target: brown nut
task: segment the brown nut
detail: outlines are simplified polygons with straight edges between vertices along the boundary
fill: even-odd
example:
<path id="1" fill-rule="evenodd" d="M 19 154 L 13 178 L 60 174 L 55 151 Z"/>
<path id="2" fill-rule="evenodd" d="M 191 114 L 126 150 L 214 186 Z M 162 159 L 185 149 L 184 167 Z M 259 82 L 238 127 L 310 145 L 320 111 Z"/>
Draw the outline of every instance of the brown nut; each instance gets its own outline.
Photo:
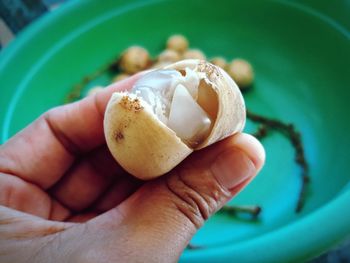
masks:
<path id="1" fill-rule="evenodd" d="M 167 49 L 173 50 L 179 53 L 182 53 L 187 50 L 187 49 L 189 45 L 188 40 L 182 35 L 176 34 L 178 35 L 172 35 L 172 36 L 168 38 L 166 46 L 167 46 Z"/>
<path id="2" fill-rule="evenodd" d="M 171 63 L 179 61 L 181 58 L 178 52 L 175 51 L 170 49 L 166 49 L 159 54 L 158 58 L 158 62 L 162 63 L 163 62 L 169 62 Z"/>
<path id="3" fill-rule="evenodd" d="M 252 84 L 254 80 L 254 74 L 253 69 L 250 63 L 247 61 L 243 59 L 235 59 L 228 65 L 227 70 L 228 74 L 233 78 L 239 87 L 242 90 L 247 88 L 252 85 Z"/>
<path id="4" fill-rule="evenodd" d="M 119 62 L 119 66 L 121 70 L 125 73 L 129 74 L 133 74 L 143 70 L 147 68 L 150 64 L 150 57 L 148 52 L 145 48 L 138 46 L 133 46 L 129 48 L 122 54 L 122 55 Z"/>
<path id="5" fill-rule="evenodd" d="M 121 73 L 117 75 L 112 79 L 112 83 L 120 81 L 125 79 L 131 76 L 129 74 Z"/>
<path id="6" fill-rule="evenodd" d="M 201 50 L 197 49 L 189 49 L 191 50 L 187 50 L 183 55 L 183 59 L 193 59 L 206 60 L 206 56 L 205 55 Z"/>
<path id="7" fill-rule="evenodd" d="M 225 69 L 227 65 L 227 61 L 222 57 L 215 57 L 211 59 L 210 62 L 211 63 L 215 65 L 221 67 L 219 68 Z"/>

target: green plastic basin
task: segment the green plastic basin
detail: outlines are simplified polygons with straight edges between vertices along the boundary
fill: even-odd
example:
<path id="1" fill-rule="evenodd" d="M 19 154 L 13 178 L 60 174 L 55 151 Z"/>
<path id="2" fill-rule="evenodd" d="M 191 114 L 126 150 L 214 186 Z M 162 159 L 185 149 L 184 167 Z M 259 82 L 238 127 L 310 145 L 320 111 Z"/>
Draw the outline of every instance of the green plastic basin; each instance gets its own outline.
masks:
<path id="1" fill-rule="evenodd" d="M 307 260 L 325 251 L 350 236 L 350 174 L 348 169 L 350 161 L 350 119 L 349 114 L 350 84 L 350 32 L 327 16 L 298 2 L 286 1 L 181 1 L 71 1 L 53 12 L 44 16 L 26 29 L 0 55 L 0 138 L 2 143 L 46 110 L 61 103 L 71 87 L 85 76 L 111 60 L 124 49 L 133 44 L 144 45 L 154 56 L 163 49 L 166 38 L 173 33 L 182 33 L 188 37 L 192 47 L 200 48 L 209 56 L 221 55 L 229 59 L 240 57 L 250 60 L 255 70 L 256 80 L 253 90 L 245 95 L 247 106 L 252 111 L 293 123 L 301 132 L 310 169 L 311 183 L 304 209 L 298 215 L 294 211 L 300 186 L 300 171 L 293 159 L 293 149 L 288 141 L 278 133 L 274 133 L 263 141 L 267 155 L 266 166 L 258 176 L 231 204 L 259 204 L 264 208 L 259 220 L 235 219 L 223 214 L 214 215 L 192 240 L 193 244 L 202 245 L 202 249 L 186 250 L 180 259 L 184 262 L 278 262 Z M 253 131 L 253 126 L 248 123 L 247 132 Z"/>

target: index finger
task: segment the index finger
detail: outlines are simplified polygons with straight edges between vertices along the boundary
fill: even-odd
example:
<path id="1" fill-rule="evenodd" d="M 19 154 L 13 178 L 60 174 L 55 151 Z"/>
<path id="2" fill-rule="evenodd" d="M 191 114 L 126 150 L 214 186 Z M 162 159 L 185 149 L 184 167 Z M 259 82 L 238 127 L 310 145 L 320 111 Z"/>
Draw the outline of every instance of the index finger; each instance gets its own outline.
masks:
<path id="1" fill-rule="evenodd" d="M 139 73 L 137 75 L 111 85 L 103 90 L 91 95 L 80 101 L 53 109 L 47 113 L 46 118 L 55 134 L 64 146 L 65 145 L 69 152 L 76 154 L 87 152 L 105 143 L 103 128 L 103 123 L 104 113 L 108 102 L 113 92 L 119 91 L 130 90 L 139 77 Z"/>
<path id="2" fill-rule="evenodd" d="M 27 181 L 35 184 L 45 189 L 56 183 L 72 164 L 77 156 L 81 154 L 89 151 L 105 143 L 103 128 L 103 124 L 104 112 L 109 99 L 113 92 L 131 89 L 131 88 L 140 75 L 139 74 L 114 84 L 99 92 L 74 103 L 57 107 L 45 113 L 32 123 L 0 147 L 0 172 L 6 173 L 18 176 Z"/>

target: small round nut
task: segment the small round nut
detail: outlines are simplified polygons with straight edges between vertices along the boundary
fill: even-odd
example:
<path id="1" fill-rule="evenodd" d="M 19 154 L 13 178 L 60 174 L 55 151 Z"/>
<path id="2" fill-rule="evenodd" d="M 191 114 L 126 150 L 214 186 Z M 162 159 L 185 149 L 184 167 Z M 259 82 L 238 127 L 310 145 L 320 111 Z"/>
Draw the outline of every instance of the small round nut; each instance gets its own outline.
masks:
<path id="1" fill-rule="evenodd" d="M 87 96 L 89 96 L 95 94 L 104 89 L 104 87 L 102 86 L 95 86 L 93 87 L 88 90 L 86 97 Z"/>
<path id="2" fill-rule="evenodd" d="M 228 65 L 227 70 L 228 74 L 233 78 L 239 87 L 239 88 L 243 90 L 249 87 L 253 82 L 254 78 L 254 74 L 253 69 L 250 63 L 247 61 L 243 59 L 235 59 Z"/>
<path id="3" fill-rule="evenodd" d="M 215 57 L 211 59 L 210 62 L 215 65 L 221 67 L 219 68 L 225 69 L 227 65 L 227 61 L 222 57 Z"/>
<path id="4" fill-rule="evenodd" d="M 148 52 L 145 48 L 138 46 L 133 46 L 124 51 L 124 52 L 121 57 L 119 63 L 120 69 L 124 72 L 128 74 L 133 74 L 143 70 L 147 68 L 150 64 L 150 57 Z"/>
<path id="5" fill-rule="evenodd" d="M 160 61 L 155 63 L 149 68 L 152 69 L 160 69 L 165 67 L 173 63 L 174 62 L 166 61 Z"/>
<path id="6" fill-rule="evenodd" d="M 159 54 L 158 58 L 158 62 L 162 63 L 163 62 L 169 62 L 171 63 L 179 61 L 181 58 L 178 52 L 175 51 L 170 49 L 166 49 Z"/>
<path id="7" fill-rule="evenodd" d="M 206 56 L 205 55 L 201 50 L 197 49 L 191 49 L 187 51 L 183 54 L 183 59 L 191 59 L 206 60 Z"/>
<path id="8" fill-rule="evenodd" d="M 129 74 L 121 73 L 117 75 L 112 79 L 112 83 L 120 81 L 125 79 L 131 76 Z"/>
<path id="9" fill-rule="evenodd" d="M 180 34 L 176 35 L 173 35 L 168 38 L 166 46 L 167 46 L 167 49 L 170 49 L 175 51 L 179 53 L 182 53 L 188 49 L 189 43 L 187 39 L 182 35 L 178 35 Z"/>

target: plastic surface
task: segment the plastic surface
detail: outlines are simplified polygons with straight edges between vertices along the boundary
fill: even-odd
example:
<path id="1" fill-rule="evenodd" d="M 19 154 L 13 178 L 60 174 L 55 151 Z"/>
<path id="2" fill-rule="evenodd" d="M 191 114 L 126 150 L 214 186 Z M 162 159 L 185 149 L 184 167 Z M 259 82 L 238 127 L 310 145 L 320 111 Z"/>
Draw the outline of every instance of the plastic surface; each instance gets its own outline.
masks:
<path id="1" fill-rule="evenodd" d="M 144 45 L 154 56 L 162 49 L 167 37 L 173 33 L 182 33 L 188 37 L 192 47 L 200 48 L 209 56 L 222 55 L 229 59 L 240 57 L 250 60 L 255 70 L 256 78 L 254 90 L 245 95 L 248 108 L 255 112 L 294 123 L 302 133 L 307 157 L 309 161 L 312 182 L 305 208 L 300 214 L 295 214 L 294 210 L 300 185 L 299 169 L 293 161 L 293 150 L 288 141 L 277 132 L 263 141 L 267 152 L 266 166 L 262 172 L 232 203 L 237 204 L 260 204 L 264 209 L 259 221 L 254 222 L 243 219 L 234 219 L 222 214 L 216 215 L 197 233 L 192 242 L 206 247 L 196 250 L 186 250 L 181 258 L 182 262 L 218 262 L 222 261 L 253 262 L 274 262 L 306 260 L 328 249 L 348 236 L 350 232 L 350 195 L 349 178 L 350 118 L 348 113 L 350 93 L 350 32 L 311 8 L 304 8 L 301 4 L 282 1 L 221 1 L 215 4 L 196 1 L 96 1 L 72 1 L 33 24 L 0 54 L 0 134 L 2 143 L 49 108 L 60 104 L 71 87 L 85 76 L 111 60 L 124 49 L 133 44 Z M 254 131 L 253 127 L 249 124 L 246 131 Z"/>

